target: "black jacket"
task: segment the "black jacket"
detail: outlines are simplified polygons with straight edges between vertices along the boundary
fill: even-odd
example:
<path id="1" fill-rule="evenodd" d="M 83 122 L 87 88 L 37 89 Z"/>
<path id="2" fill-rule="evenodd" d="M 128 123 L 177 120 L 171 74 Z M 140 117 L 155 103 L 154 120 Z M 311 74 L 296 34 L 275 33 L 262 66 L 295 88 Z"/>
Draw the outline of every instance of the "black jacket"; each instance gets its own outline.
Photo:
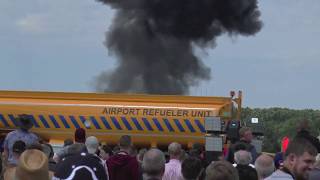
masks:
<path id="1" fill-rule="evenodd" d="M 250 163 L 254 163 L 258 155 L 256 150 L 254 146 L 251 144 L 243 140 L 241 140 L 237 142 L 236 143 L 231 145 L 228 151 L 228 153 L 226 159 L 228 161 L 233 164 L 234 162 L 234 153 L 240 150 L 245 150 L 251 153 L 252 158 L 252 162 Z"/>

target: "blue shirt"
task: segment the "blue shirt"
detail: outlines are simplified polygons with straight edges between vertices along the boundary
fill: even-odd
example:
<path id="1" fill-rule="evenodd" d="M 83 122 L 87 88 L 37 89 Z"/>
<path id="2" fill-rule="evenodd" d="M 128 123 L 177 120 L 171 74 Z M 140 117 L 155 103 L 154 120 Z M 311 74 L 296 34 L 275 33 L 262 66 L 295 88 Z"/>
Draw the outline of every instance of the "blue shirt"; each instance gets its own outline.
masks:
<path id="1" fill-rule="evenodd" d="M 11 164 L 17 164 L 17 160 L 13 157 L 13 155 L 12 151 L 13 145 L 16 141 L 20 140 L 24 142 L 25 142 L 26 146 L 29 146 L 38 142 L 38 137 L 33 133 L 24 131 L 20 129 L 18 129 L 9 133 L 8 133 L 4 141 L 4 149 L 7 149 L 8 151 L 8 163 Z"/>

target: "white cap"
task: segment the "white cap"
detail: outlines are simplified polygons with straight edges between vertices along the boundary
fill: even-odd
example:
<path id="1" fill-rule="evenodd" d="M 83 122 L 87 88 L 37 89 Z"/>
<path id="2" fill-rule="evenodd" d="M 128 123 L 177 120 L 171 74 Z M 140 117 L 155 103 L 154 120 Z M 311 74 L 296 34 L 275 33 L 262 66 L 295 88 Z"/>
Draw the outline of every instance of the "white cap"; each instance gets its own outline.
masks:
<path id="1" fill-rule="evenodd" d="M 99 144 L 98 140 L 95 136 L 91 136 L 87 138 L 85 142 L 85 144 L 89 154 L 95 154 L 99 146 Z"/>

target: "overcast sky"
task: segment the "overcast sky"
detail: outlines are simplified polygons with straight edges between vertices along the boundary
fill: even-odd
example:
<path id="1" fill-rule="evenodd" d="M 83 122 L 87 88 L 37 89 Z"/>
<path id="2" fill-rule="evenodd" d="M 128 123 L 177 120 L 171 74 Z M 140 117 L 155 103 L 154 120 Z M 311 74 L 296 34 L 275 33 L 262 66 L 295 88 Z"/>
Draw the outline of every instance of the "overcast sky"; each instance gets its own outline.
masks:
<path id="1" fill-rule="evenodd" d="M 212 69 L 211 80 L 203 82 L 197 87 L 192 88 L 191 95 L 210 96 L 228 96 L 230 90 L 242 90 L 244 95 L 244 106 L 255 107 L 285 107 L 299 109 L 311 108 L 319 110 L 320 90 L 320 20 L 320 0 L 264 0 L 259 2 L 264 27 L 259 33 L 251 37 L 234 37 L 222 36 L 218 38 L 217 47 L 198 52 L 197 55 L 203 59 L 204 63 Z M 107 31 L 112 21 L 114 11 L 102 4 L 93 0 L 30 0 L 26 1 L 16 0 L 0 0 L 0 90 L 30 90 L 91 92 L 95 91 L 93 84 L 95 77 L 105 70 L 112 70 L 116 64 L 116 59 L 109 54 L 103 43 Z"/>

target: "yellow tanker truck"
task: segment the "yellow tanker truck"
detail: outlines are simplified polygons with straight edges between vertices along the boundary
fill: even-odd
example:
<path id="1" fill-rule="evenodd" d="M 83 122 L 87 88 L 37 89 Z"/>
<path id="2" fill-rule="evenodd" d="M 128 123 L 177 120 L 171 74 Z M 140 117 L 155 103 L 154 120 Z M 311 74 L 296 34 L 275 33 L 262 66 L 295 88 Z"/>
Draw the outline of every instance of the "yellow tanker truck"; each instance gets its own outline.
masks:
<path id="1" fill-rule="evenodd" d="M 126 134 L 132 136 L 134 144 L 142 146 L 156 146 L 167 145 L 171 142 L 176 141 L 189 146 L 196 142 L 205 143 L 205 132 L 204 121 L 206 117 L 219 117 L 225 122 L 232 119 L 239 119 L 241 106 L 241 91 L 236 98 L 232 92 L 230 97 L 207 97 L 183 96 L 120 94 L 77 93 L 51 92 L 8 91 L 0 91 L 0 132 L 7 132 L 17 128 L 17 123 L 15 118 L 20 114 L 28 114 L 32 120 L 34 125 L 31 131 L 39 135 L 41 138 L 54 143 L 61 142 L 65 139 L 73 137 L 76 128 L 85 128 L 88 135 L 96 136 L 100 140 L 109 144 L 116 144 L 120 136 Z"/>

